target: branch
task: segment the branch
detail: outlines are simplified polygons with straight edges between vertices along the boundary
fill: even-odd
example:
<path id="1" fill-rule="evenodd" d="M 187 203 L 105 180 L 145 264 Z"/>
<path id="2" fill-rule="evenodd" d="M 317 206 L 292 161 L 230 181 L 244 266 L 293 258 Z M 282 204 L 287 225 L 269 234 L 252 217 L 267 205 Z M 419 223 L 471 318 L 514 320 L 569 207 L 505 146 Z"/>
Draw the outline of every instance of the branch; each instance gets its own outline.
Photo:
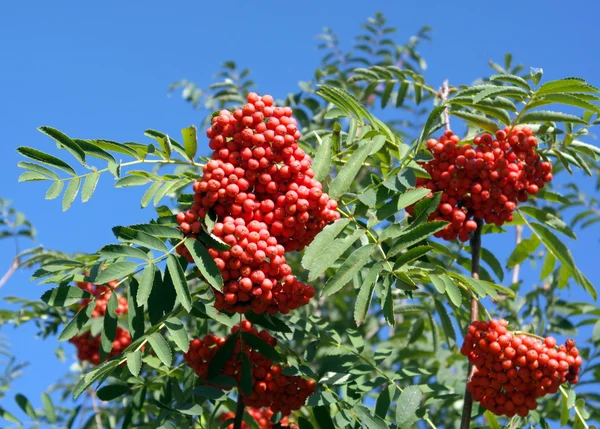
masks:
<path id="1" fill-rule="evenodd" d="M 20 264 L 19 259 L 15 257 L 12 263 L 12 264 L 6 273 L 4 274 L 0 280 L 0 289 L 5 284 L 18 268 Z"/>
<path id="2" fill-rule="evenodd" d="M 471 270 L 473 278 L 478 279 L 479 275 L 480 252 L 481 246 L 481 234 L 483 223 L 482 219 L 476 219 L 477 225 L 477 229 L 473 234 L 470 241 L 471 253 Z M 463 407 L 461 420 L 460 429 L 469 429 L 470 425 L 473 402 L 473 398 L 470 392 L 469 393 L 465 386 L 465 391 Z M 478 301 L 473 295 L 471 299 L 470 320 L 472 322 L 478 320 L 479 309 L 478 305 Z M 468 365 L 467 378 L 466 382 L 468 383 L 473 375 L 474 369 L 473 365 L 470 362 Z"/>
<path id="3" fill-rule="evenodd" d="M 89 392 L 90 395 L 92 400 L 92 405 L 94 412 L 97 429 L 103 429 L 101 418 L 99 404 L 98 406 L 97 398 L 96 394 L 94 390 L 90 389 Z"/>
<path id="4" fill-rule="evenodd" d="M 244 404 L 241 392 L 238 392 L 238 397 L 237 402 L 234 422 L 233 427 L 233 429 L 241 429 L 242 427 L 244 412 Z"/>
<path id="5" fill-rule="evenodd" d="M 512 275 L 512 283 L 513 285 L 519 282 L 520 267 L 520 263 L 514 266 L 514 267 Z M 516 245 L 518 246 L 522 239 L 523 225 L 517 225 L 516 228 Z"/>
<path id="6" fill-rule="evenodd" d="M 437 95 L 441 100 L 444 104 L 446 103 L 449 94 L 449 90 L 448 79 L 445 79 Z M 443 116 L 446 129 L 446 130 L 450 130 L 450 119 L 447 105 L 445 105 L 444 109 Z"/>

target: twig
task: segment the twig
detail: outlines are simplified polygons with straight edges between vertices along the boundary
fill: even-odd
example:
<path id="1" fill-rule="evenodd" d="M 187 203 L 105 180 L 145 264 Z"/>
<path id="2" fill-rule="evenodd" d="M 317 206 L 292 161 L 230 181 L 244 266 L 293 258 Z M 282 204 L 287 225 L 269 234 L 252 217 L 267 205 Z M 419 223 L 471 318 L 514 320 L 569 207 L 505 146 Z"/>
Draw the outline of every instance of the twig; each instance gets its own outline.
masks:
<path id="1" fill-rule="evenodd" d="M 0 280 L 0 289 L 5 284 L 18 268 L 20 264 L 19 258 L 14 258 L 12 264 L 8 270 L 2 277 Z"/>
<path id="2" fill-rule="evenodd" d="M 513 269 L 512 278 L 512 283 L 513 285 L 519 282 L 520 266 L 520 264 L 516 264 Z M 522 239 L 523 225 L 517 225 L 516 228 L 516 245 L 518 246 Z"/>
<path id="3" fill-rule="evenodd" d="M 99 404 L 98 406 L 97 398 L 96 394 L 94 390 L 90 389 L 89 392 L 90 395 L 92 400 L 92 405 L 95 416 L 95 420 L 97 428 L 98 429 L 103 429 L 101 418 Z"/>
<path id="4" fill-rule="evenodd" d="M 444 109 L 443 116 L 446 129 L 446 130 L 450 130 L 450 121 L 448 107 L 445 103 L 446 103 L 449 94 L 449 90 L 448 79 L 445 79 L 438 93 L 438 95 L 442 102 L 445 104 Z"/>
<path id="5" fill-rule="evenodd" d="M 471 253 L 471 267 L 472 277 L 479 280 L 479 270 L 481 241 L 481 234 L 483 223 L 482 219 L 476 219 L 477 225 L 477 229 L 473 234 L 470 241 Z M 465 392 L 460 429 L 468 429 L 470 426 L 473 402 L 473 398 L 470 392 L 465 387 Z M 479 306 L 478 300 L 473 295 L 471 301 L 470 318 L 471 322 L 478 320 Z M 468 383 L 473 375 L 474 369 L 473 365 L 469 362 L 466 382 Z"/>
<path id="6" fill-rule="evenodd" d="M 233 429 L 241 429 L 242 427 L 243 418 L 244 414 L 244 404 L 242 396 L 240 391 L 238 394 L 235 416 Z"/>

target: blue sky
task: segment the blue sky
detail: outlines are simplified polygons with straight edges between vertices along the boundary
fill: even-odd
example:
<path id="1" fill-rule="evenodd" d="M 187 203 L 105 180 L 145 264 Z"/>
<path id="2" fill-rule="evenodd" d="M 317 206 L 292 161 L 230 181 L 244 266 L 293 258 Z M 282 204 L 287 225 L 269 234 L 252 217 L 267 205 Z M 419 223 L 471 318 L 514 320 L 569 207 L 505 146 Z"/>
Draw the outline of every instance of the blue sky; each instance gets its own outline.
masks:
<path id="1" fill-rule="evenodd" d="M 423 25 L 433 26 L 433 41 L 420 47 L 429 67 L 424 76 L 435 87 L 448 77 L 452 84 L 470 83 L 473 79 L 489 73 L 488 59 L 500 61 L 505 52 L 513 52 L 516 61 L 545 69 L 545 80 L 576 75 L 600 86 L 597 25 L 600 4 L 592 1 L 579 3 L 579 7 L 565 8 L 564 1 L 529 2 L 517 1 L 491 2 L 471 1 L 437 2 L 377 1 L 377 8 L 368 2 L 349 0 L 286 2 L 215 2 L 187 1 L 170 2 L 148 1 L 59 2 L 25 1 L 0 3 L 0 124 L 3 132 L 0 148 L 0 196 L 12 200 L 17 208 L 25 213 L 39 230 L 38 243 L 68 252 L 79 251 L 92 252 L 112 240 L 111 226 L 147 221 L 154 213 L 139 209 L 140 189 L 112 190 L 109 176 L 102 177 L 94 198 L 84 205 L 77 201 L 68 212 L 62 213 L 59 201 L 44 201 L 45 185 L 15 182 L 19 174 L 16 146 L 25 145 L 53 152 L 53 143 L 35 129 L 41 125 L 51 125 L 75 137 L 144 142 L 143 129 L 154 128 L 176 136 L 181 128 L 201 121 L 201 115 L 178 97 L 167 98 L 167 86 L 184 77 L 206 87 L 222 62 L 233 58 L 241 67 L 250 67 L 259 90 L 281 97 L 296 89 L 299 80 L 309 80 L 320 59 L 315 37 L 325 25 L 334 29 L 347 46 L 364 19 L 380 9 L 399 30 L 395 40 L 403 42 Z M 14 385 L 13 392 L 24 392 L 39 406 L 39 392 L 69 369 L 54 357 L 55 341 L 34 340 L 35 327 L 29 326 L 15 331 L 11 328 L 2 329 L 1 334 L 9 335 L 15 356 L 32 364 Z M 600 285 L 600 276 L 594 266 L 600 228 L 596 226 L 570 246 L 581 268 L 595 284 Z M 15 295 L 37 299 L 45 289 L 28 282 L 29 272 L 15 275 L 0 292 L 0 296 Z M 0 263 L 8 267 L 13 254 L 12 243 L 0 242 Z M 1 401 L 10 411 L 15 409 L 11 397 Z M 74 351 L 68 343 L 65 347 L 70 362 Z M 588 299 L 575 290 L 573 299 Z M 511 244 L 507 241 L 498 243 L 501 248 Z"/>

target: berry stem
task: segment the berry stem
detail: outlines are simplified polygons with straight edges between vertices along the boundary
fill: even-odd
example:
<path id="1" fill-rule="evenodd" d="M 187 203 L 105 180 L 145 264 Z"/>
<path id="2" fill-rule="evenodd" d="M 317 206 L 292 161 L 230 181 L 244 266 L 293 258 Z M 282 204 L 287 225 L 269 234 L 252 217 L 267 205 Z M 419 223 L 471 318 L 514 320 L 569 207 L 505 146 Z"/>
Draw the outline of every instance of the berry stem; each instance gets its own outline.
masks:
<path id="1" fill-rule="evenodd" d="M 471 255 L 471 273 L 473 278 L 479 279 L 479 275 L 481 242 L 481 234 L 483 223 L 482 219 L 476 219 L 477 227 L 470 239 Z M 465 388 L 465 392 L 460 429 L 468 429 L 470 426 L 473 401 L 473 398 L 470 392 Z M 479 312 L 479 302 L 473 295 L 471 299 L 470 321 L 473 322 L 478 320 Z M 473 365 L 469 362 L 467 374 L 467 384 L 472 377 L 474 370 Z"/>
<path id="2" fill-rule="evenodd" d="M 241 429 L 242 427 L 243 418 L 244 414 L 244 404 L 243 399 L 241 393 L 238 393 L 238 397 L 237 402 L 235 416 L 233 429 Z"/>

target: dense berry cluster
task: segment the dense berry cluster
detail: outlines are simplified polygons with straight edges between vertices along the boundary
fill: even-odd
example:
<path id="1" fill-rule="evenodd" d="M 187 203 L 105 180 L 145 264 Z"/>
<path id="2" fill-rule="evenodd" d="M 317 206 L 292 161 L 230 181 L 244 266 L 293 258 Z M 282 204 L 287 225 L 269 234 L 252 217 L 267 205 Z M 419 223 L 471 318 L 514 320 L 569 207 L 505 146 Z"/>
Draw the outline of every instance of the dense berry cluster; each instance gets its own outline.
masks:
<path id="1" fill-rule="evenodd" d="M 515 415 L 524 416 L 537 407 L 536 399 L 550 393 L 556 393 L 561 385 L 566 382 L 573 384 L 577 383 L 582 361 L 574 342 L 571 338 L 563 345 L 556 347 L 556 340 L 550 336 L 543 340 L 524 335 L 514 335 L 507 330 L 507 322 L 503 320 L 492 320 L 488 322 L 473 322 L 469 327 L 461 351 L 475 367 L 474 374 L 467 386 L 474 399 L 495 414 L 511 417 Z"/>
<path id="2" fill-rule="evenodd" d="M 260 429 L 270 429 L 274 427 L 274 425 L 271 421 L 271 417 L 275 414 L 270 408 L 255 408 L 249 407 L 245 409 L 251 417 L 255 420 L 259 428 Z M 278 427 L 282 428 L 297 429 L 297 425 L 289 424 L 287 417 L 285 417 L 280 420 Z M 232 412 L 225 412 L 219 417 L 222 423 L 235 418 L 235 414 Z M 250 426 L 243 422 L 241 426 L 244 429 L 250 429 Z M 233 429 L 233 423 L 226 427 L 229 429 Z"/>
<path id="3" fill-rule="evenodd" d="M 315 180 L 310 158 L 297 144 L 301 136 L 290 107 L 275 107 L 271 95 L 260 96 L 251 92 L 247 98 L 247 104 L 233 112 L 222 110 L 213 119 L 207 135 L 213 158 L 204 166 L 203 177 L 194 184 L 194 202 L 190 209 L 176 215 L 181 231 L 187 236 L 196 237 L 203 227 L 203 220 L 210 210 L 217 216 L 217 222 L 212 232 L 232 247 L 226 251 L 210 250 L 226 282 L 223 292 L 216 291 L 216 309 L 242 313 L 251 309 L 256 313 L 284 313 L 307 303 L 314 294 L 313 288 L 296 281 L 283 253 L 304 249 L 327 224 L 339 218 L 336 202 L 323 192 L 321 183 Z M 192 262 L 189 252 L 183 245 L 177 251 Z"/>
<path id="4" fill-rule="evenodd" d="M 95 307 L 91 316 L 92 318 L 105 316 L 107 304 L 112 294 L 112 290 L 116 285 L 118 281 L 112 281 L 107 283 L 107 286 L 97 285 L 87 282 L 76 282 L 77 286 L 93 295 L 95 298 Z M 127 299 L 122 296 L 118 296 L 118 306 L 115 312 L 117 315 L 126 314 L 128 311 L 128 306 Z M 80 305 L 80 308 L 87 306 L 91 299 L 83 299 Z"/>
<path id="5" fill-rule="evenodd" d="M 473 139 L 474 145 L 467 144 L 459 145 L 459 137 L 447 130 L 439 140 L 431 139 L 426 144 L 433 156 L 432 160 L 421 164 L 431 177 L 427 179 L 419 178 L 416 186 L 430 189 L 432 193 L 442 191 L 441 200 L 437 210 L 430 215 L 430 220 L 443 220 L 451 223 L 435 236 L 451 241 L 457 238 L 466 242 L 471 234 L 478 226 L 474 219 L 480 219 L 490 224 L 501 225 L 512 220 L 518 202 L 525 202 L 529 195 L 534 195 L 548 182 L 552 180 L 552 167 L 550 163 L 542 160 L 535 151 L 537 140 L 529 127 L 517 127 L 497 131 L 494 137 L 487 133 Z M 413 215 L 414 206 L 407 209 Z"/>
<path id="6" fill-rule="evenodd" d="M 276 345 L 276 340 L 266 330 L 258 331 L 249 321 L 245 320 L 241 324 L 233 327 L 231 335 L 236 335 L 236 344 L 234 352 L 221 370 L 221 374 L 234 378 L 239 383 L 242 373 L 241 353 L 246 354 L 251 366 L 253 391 L 248 396 L 240 392 L 244 398 L 245 405 L 256 408 L 268 407 L 273 411 L 287 415 L 303 406 L 307 398 L 313 393 L 315 385 L 314 381 L 295 376 L 287 376 L 282 373 L 282 367 L 264 356 L 243 342 L 238 334 L 239 330 L 257 336 L 272 346 Z M 206 383 L 210 363 L 217 352 L 227 340 L 208 333 L 204 338 L 191 340 L 189 351 L 183 356 L 186 362 Z"/>
<path id="7" fill-rule="evenodd" d="M 77 349 L 77 353 L 79 361 L 87 361 L 94 365 L 98 365 L 100 362 L 100 335 L 92 336 L 91 333 L 88 331 L 80 335 L 73 337 L 69 341 L 74 344 Z M 111 352 L 108 354 L 107 359 L 108 358 L 118 355 L 123 352 L 123 350 L 131 344 L 131 337 L 128 331 L 117 326 L 116 333 Z"/>

